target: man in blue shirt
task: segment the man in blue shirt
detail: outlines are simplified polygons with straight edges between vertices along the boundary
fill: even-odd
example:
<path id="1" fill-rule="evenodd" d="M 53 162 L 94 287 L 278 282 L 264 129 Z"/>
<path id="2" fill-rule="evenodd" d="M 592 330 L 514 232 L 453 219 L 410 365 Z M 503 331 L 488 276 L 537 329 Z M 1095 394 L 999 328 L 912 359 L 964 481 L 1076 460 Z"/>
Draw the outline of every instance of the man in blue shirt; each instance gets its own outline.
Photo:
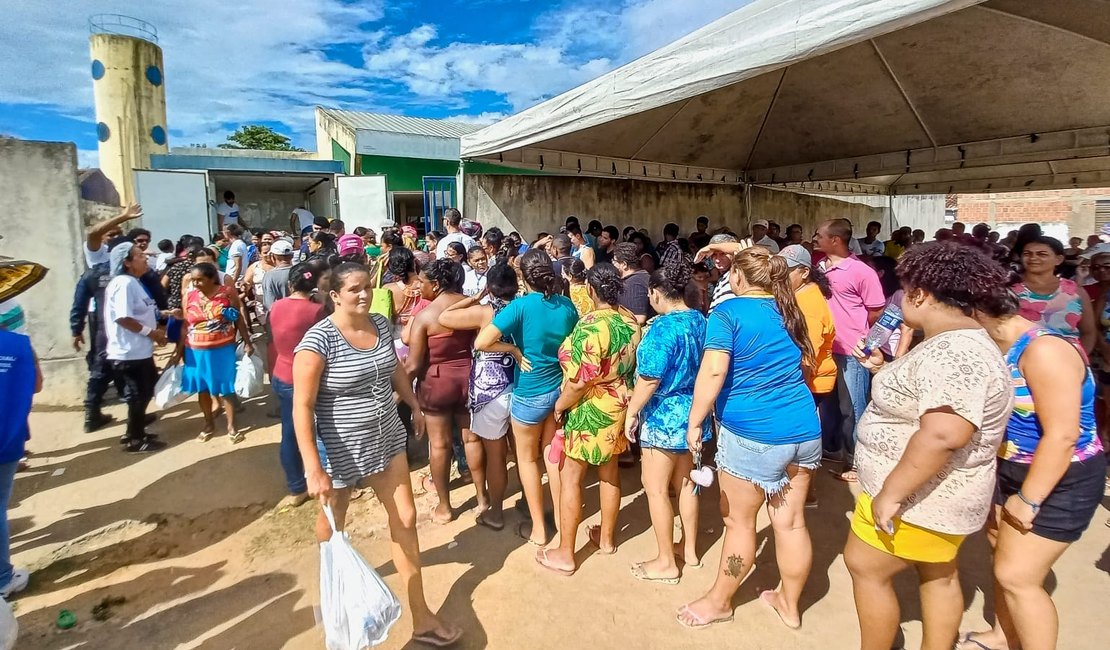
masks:
<path id="1" fill-rule="evenodd" d="M 0 329 L 0 409 L 5 414 L 0 420 L 0 502 L 4 515 L 0 520 L 0 597 L 7 598 L 26 587 L 30 576 L 26 569 L 12 567 L 10 560 L 10 537 L 7 512 L 14 484 L 14 478 L 29 435 L 28 421 L 33 395 L 42 389 L 42 377 L 29 338 L 25 335 Z"/>

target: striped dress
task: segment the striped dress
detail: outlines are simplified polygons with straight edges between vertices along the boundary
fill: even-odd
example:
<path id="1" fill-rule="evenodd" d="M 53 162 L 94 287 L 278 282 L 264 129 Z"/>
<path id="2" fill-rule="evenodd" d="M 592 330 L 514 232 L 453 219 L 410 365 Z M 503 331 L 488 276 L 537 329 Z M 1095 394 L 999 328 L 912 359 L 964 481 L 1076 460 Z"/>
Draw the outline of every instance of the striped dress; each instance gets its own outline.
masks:
<path id="1" fill-rule="evenodd" d="M 312 351 L 325 360 L 315 407 L 317 433 L 326 451 L 325 469 L 331 477 L 335 488 L 354 487 L 361 479 L 384 470 L 394 456 L 405 451 L 407 435 L 393 400 L 391 379 L 398 362 L 390 332 L 389 321 L 377 314 L 369 314 L 380 335 L 373 349 L 359 349 L 350 345 L 329 317 L 322 320 L 307 331 L 295 352 Z"/>

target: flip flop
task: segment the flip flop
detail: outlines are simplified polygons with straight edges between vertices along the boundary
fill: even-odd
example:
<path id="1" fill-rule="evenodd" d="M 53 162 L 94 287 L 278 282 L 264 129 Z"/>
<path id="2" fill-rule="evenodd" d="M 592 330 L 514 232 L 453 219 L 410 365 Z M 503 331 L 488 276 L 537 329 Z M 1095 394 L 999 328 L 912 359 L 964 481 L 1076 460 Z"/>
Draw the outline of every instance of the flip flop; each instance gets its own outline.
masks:
<path id="1" fill-rule="evenodd" d="M 655 577 L 648 576 L 644 567 L 645 562 L 637 562 L 630 565 L 630 572 L 632 576 L 640 580 L 670 585 L 677 585 L 681 580 L 677 577 L 673 578 Z"/>
<path id="2" fill-rule="evenodd" d="M 676 619 L 680 624 L 689 629 L 699 629 L 708 627 L 720 623 L 732 622 L 734 619 L 734 613 L 724 617 L 711 620 L 705 620 L 688 610 L 688 605 L 684 605 L 676 614 Z M 684 612 L 689 614 L 694 620 L 695 624 L 690 624 L 681 619 Z"/>
<path id="3" fill-rule="evenodd" d="M 801 625 L 794 626 L 786 622 L 779 610 L 772 605 L 764 596 L 769 593 L 777 593 L 773 590 L 767 590 L 760 593 L 759 599 L 764 605 L 772 610 L 778 617 L 785 627 L 794 630 L 800 629 Z"/>
<path id="4" fill-rule="evenodd" d="M 548 556 L 548 549 L 545 548 L 540 550 L 535 559 L 536 561 L 541 567 L 565 577 L 573 576 L 576 570 L 570 570 L 557 567 L 551 565 Z"/>
<path id="5" fill-rule="evenodd" d="M 600 540 L 600 526 L 591 526 L 587 529 L 589 541 L 598 548 L 598 553 L 602 555 L 611 555 L 615 554 L 617 550 L 616 546 L 608 550 L 601 547 Z"/>
<path id="6" fill-rule="evenodd" d="M 483 526 L 495 531 L 502 531 L 504 528 L 504 520 L 498 524 L 495 524 L 485 519 L 485 510 L 475 516 L 475 522 L 479 525 Z"/>
<path id="7" fill-rule="evenodd" d="M 455 644 L 461 639 L 463 632 L 461 628 L 456 628 L 453 633 L 447 636 L 442 635 L 436 630 L 413 635 L 412 640 L 417 643 L 434 647 L 448 647 Z"/>
<path id="8" fill-rule="evenodd" d="M 858 483 L 858 472 L 854 469 L 850 469 L 843 472 L 829 469 L 830 473 L 838 480 L 849 483 Z"/>
<path id="9" fill-rule="evenodd" d="M 966 643 L 974 644 L 979 650 L 993 650 L 993 649 L 978 641 L 971 638 L 974 632 L 967 632 L 958 642 L 957 647 L 959 647 Z"/>

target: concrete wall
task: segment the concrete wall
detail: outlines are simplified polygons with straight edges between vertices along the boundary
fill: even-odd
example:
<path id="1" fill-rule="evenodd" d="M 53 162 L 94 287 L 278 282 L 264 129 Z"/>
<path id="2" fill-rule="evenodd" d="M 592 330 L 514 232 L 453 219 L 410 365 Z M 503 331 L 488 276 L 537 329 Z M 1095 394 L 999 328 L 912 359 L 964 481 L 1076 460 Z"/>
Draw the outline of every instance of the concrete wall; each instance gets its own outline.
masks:
<path id="1" fill-rule="evenodd" d="M 1074 189 L 957 195 L 957 218 L 970 226 L 983 221 L 1004 233 L 1026 223 L 1040 223 L 1047 233 L 1063 237 L 1074 236 L 1085 237 L 1098 232 L 1095 220 L 1095 201 L 1110 200 L 1110 188 L 1078 188 Z"/>
<path id="2" fill-rule="evenodd" d="M 584 226 L 591 218 L 622 228 L 628 225 L 646 228 L 654 238 L 660 237 L 663 226 L 669 222 L 678 223 L 684 233 L 692 232 L 698 215 L 709 215 L 711 229 L 725 225 L 739 232 L 745 231 L 748 223 L 746 200 L 742 188 L 732 185 L 656 182 L 608 178 L 466 174 L 464 216 L 478 219 L 485 229 L 497 225 L 507 232 L 517 230 L 527 239 L 542 231 L 550 232 L 563 224 L 567 215 L 576 215 Z M 812 233 L 821 220 L 837 217 L 848 218 L 861 229 L 867 222 L 882 215 L 882 209 L 811 195 L 753 187 L 750 191 L 751 213 L 755 219 L 766 218 L 777 221 L 784 228 L 793 223 L 801 224 L 806 233 Z"/>
<path id="3" fill-rule="evenodd" d="M 895 196 L 879 195 L 839 195 L 816 195 L 851 203 L 862 204 L 879 210 L 882 217 L 874 219 L 884 225 L 880 236 L 886 240 L 894 229 L 907 225 L 924 231 L 929 239 L 937 229 L 945 227 L 945 196 L 940 194 Z M 865 227 L 866 223 L 858 225 Z"/>
<path id="4" fill-rule="evenodd" d="M 44 391 L 36 397 L 36 403 L 63 406 L 78 406 L 83 398 L 87 377 L 84 355 L 73 352 L 68 317 L 75 286 L 85 266 L 81 248 L 84 238 L 78 188 L 76 149 L 72 143 L 55 143 L 0 139 L 0 195 L 5 197 L 6 209 L 0 212 L 0 255 L 42 263 L 50 269 L 45 279 L 18 298 L 28 315 L 28 330 L 44 371 Z"/>
<path id="5" fill-rule="evenodd" d="M 150 155 L 168 152 L 164 72 L 162 51 L 156 44 L 137 38 L 112 34 L 93 34 L 90 38 L 91 57 L 93 61 L 93 85 L 99 143 L 99 167 L 114 185 L 124 205 L 135 200 L 134 169 L 150 169 Z"/>

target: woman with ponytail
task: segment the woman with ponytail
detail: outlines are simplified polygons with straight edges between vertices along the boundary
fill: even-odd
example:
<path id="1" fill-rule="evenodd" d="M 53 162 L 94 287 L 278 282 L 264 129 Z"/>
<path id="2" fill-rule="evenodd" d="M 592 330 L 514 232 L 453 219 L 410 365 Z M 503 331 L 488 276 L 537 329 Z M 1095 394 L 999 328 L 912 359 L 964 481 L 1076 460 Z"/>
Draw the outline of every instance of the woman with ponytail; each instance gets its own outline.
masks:
<path id="1" fill-rule="evenodd" d="M 736 298 L 719 304 L 709 316 L 703 358 L 696 381 L 687 434 L 687 446 L 698 455 L 703 437 L 703 424 L 715 402 L 720 429 L 716 458 L 725 528 L 719 571 L 708 594 L 678 610 L 677 620 L 688 627 L 700 627 L 733 620 L 732 598 L 751 570 L 756 552 L 756 521 L 759 508 L 766 503 L 774 534 L 781 584 L 778 589 L 761 593 L 760 597 L 790 629 L 801 627 L 799 599 L 812 565 L 812 547 L 804 517 L 804 504 L 813 472 L 820 464 L 822 449 L 817 412 L 803 375 L 803 365 L 812 367 L 814 355 L 804 319 L 795 298 L 786 261 L 761 247 L 752 247 L 735 254 L 728 280 Z"/>
<path id="2" fill-rule="evenodd" d="M 563 295 L 563 280 L 555 275 L 549 254 L 539 249 L 529 251 L 519 257 L 519 268 L 527 294 L 513 300 L 492 319 L 479 333 L 474 345 L 479 352 L 498 352 L 511 354 L 517 363 L 510 410 L 520 480 L 528 507 L 530 522 L 522 522 L 516 533 L 536 546 L 545 546 L 552 536 L 544 520 L 542 477 L 540 458 L 542 450 L 555 512 L 559 512 L 559 458 L 551 454 L 550 446 L 556 430 L 554 408 L 559 397 L 562 378 L 558 355 L 559 347 L 573 329 L 578 320 L 578 314 L 570 299 Z"/>
<path id="3" fill-rule="evenodd" d="M 629 447 L 623 434 L 626 410 L 634 378 L 637 346 L 641 337 L 641 331 L 634 314 L 618 304 L 624 284 L 620 271 L 611 264 L 600 262 L 587 271 L 587 284 L 594 308 L 580 320 L 558 350 L 563 376 L 562 390 L 555 406 L 555 420 L 564 422 L 563 460 L 560 477 L 561 489 L 559 500 L 560 541 L 557 548 L 537 550 L 536 560 L 540 565 L 562 575 L 571 575 L 577 568 L 575 553 L 578 526 L 582 518 L 582 486 L 588 467 L 593 466 L 598 469 L 601 524 L 588 528 L 588 538 L 605 556 L 616 552 L 615 534 L 621 495 L 617 457 Z"/>
<path id="4" fill-rule="evenodd" d="M 690 308 L 684 299 L 692 273 L 691 264 L 680 256 L 671 263 L 651 274 L 648 285 L 650 306 L 658 314 L 645 334 L 637 351 L 637 380 L 629 403 L 624 433 L 630 442 L 635 441 L 638 432 L 642 453 L 642 480 L 659 551 L 653 559 L 631 565 L 632 575 L 640 580 L 676 584 L 681 574 L 675 556 L 683 558 L 686 566 L 701 566 L 696 550 L 699 505 L 690 476 L 693 465 L 686 438 L 695 384 L 705 338 L 706 318 L 700 311 Z M 682 540 L 674 546 L 674 514 L 667 486 L 673 486 L 678 495 Z M 708 440 L 710 430 L 703 427 L 703 442 Z"/>

